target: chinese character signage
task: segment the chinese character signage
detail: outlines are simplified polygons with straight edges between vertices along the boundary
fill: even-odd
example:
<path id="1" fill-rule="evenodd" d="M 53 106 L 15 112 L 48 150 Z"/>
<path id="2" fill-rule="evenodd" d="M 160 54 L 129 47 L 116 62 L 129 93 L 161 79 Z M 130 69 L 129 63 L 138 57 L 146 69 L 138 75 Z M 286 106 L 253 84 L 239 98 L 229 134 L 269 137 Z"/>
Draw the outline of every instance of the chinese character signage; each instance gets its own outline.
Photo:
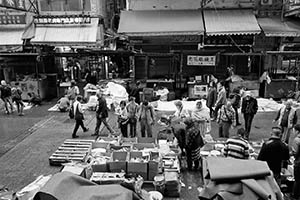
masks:
<path id="1" fill-rule="evenodd" d="M 14 9 L 18 9 L 26 11 L 25 4 L 25 0 L 0 0 L 0 7 L 5 7 Z"/>
<path id="2" fill-rule="evenodd" d="M 11 15 L 0 15 L 0 25 L 4 25 L 19 24 L 26 24 L 25 15 L 13 15 L 9 14 Z"/>
<path id="3" fill-rule="evenodd" d="M 49 16 L 36 16 L 34 20 L 35 24 L 90 24 L 91 22 L 91 17 L 87 15 L 69 16 L 56 16 L 53 15 Z"/>
<path id="4" fill-rule="evenodd" d="M 216 62 L 216 56 L 206 56 L 200 55 L 202 56 L 194 55 L 188 55 L 187 58 L 187 65 L 190 66 L 215 66 Z"/>

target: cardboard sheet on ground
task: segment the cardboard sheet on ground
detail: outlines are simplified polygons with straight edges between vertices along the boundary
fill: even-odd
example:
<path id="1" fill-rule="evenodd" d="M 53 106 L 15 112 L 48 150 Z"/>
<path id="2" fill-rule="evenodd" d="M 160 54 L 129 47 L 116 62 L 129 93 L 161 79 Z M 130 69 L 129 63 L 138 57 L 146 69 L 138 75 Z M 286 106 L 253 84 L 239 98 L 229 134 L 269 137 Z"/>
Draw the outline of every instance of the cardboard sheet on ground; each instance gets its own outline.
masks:
<path id="1" fill-rule="evenodd" d="M 215 157 L 208 157 L 207 160 L 208 168 L 210 176 L 210 179 L 214 181 L 220 181 L 235 180 L 253 178 L 261 178 L 270 175 L 270 170 L 266 162 L 262 161 L 254 160 L 246 160 L 229 158 Z"/>
<path id="2" fill-rule="evenodd" d="M 133 200 L 134 197 L 133 192 L 119 185 L 99 185 L 79 176 L 73 174 L 69 172 L 60 172 L 62 173 L 55 174 L 35 196 L 33 200 L 76 200 L 74 199 L 83 200 L 92 200 L 96 199 L 115 200 Z"/>
<path id="3" fill-rule="evenodd" d="M 199 195 L 200 196 L 209 199 L 211 199 L 217 195 L 221 196 L 225 200 L 244 200 L 253 199 L 276 200 L 282 200 L 283 198 L 280 189 L 274 179 L 266 162 L 259 161 L 255 160 L 244 160 L 228 158 L 212 157 L 208 157 L 207 163 L 208 170 L 210 175 L 210 179 L 208 183 L 202 190 Z"/>

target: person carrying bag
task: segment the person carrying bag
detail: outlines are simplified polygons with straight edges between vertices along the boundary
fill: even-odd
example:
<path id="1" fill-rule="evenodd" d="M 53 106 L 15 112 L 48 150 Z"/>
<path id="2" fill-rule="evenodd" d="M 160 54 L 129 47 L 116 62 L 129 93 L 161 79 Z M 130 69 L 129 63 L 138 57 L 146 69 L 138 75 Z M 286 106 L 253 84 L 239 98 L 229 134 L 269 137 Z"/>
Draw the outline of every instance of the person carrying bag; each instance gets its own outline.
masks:
<path id="1" fill-rule="evenodd" d="M 72 136 L 72 138 L 78 138 L 78 136 L 76 134 L 79 127 L 80 126 L 82 127 L 83 131 L 83 132 L 87 132 L 89 129 L 85 127 L 83 122 L 84 118 L 83 112 L 81 106 L 81 102 L 83 98 L 80 94 L 78 97 L 77 95 L 76 101 L 73 103 L 71 111 L 72 109 L 74 112 L 74 118 L 76 121 Z"/>

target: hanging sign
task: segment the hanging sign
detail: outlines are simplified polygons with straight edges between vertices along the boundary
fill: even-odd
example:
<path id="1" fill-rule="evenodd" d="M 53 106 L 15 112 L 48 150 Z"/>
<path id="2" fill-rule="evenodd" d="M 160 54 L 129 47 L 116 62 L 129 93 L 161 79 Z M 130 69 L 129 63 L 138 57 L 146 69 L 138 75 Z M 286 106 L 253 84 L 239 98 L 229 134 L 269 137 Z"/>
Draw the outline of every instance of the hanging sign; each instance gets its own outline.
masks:
<path id="1" fill-rule="evenodd" d="M 215 66 L 216 62 L 216 56 L 196 55 L 188 55 L 187 58 L 187 65 L 190 66 Z"/>
<path id="2" fill-rule="evenodd" d="M 13 14 L 7 15 L 1 15 L 0 13 L 0 25 L 4 25 L 17 24 L 26 24 L 25 15 L 17 15 Z"/>

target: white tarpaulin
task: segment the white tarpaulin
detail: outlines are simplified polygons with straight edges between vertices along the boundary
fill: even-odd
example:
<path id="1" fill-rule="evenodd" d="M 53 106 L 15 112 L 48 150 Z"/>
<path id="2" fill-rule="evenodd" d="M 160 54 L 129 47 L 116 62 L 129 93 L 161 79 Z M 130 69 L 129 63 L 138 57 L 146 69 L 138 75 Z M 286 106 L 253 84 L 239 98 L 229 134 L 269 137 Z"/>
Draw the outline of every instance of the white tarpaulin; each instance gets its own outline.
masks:
<path id="1" fill-rule="evenodd" d="M 122 100 L 127 101 L 128 99 L 128 94 L 126 90 L 122 85 L 114 83 L 115 82 L 109 82 L 106 86 L 105 90 L 103 92 L 105 98 L 107 102 L 108 107 L 110 107 L 111 104 L 115 104 L 119 105 Z"/>
<path id="2" fill-rule="evenodd" d="M 258 112 L 268 112 L 277 111 L 284 105 L 279 103 L 271 99 L 259 98 L 257 98 L 258 106 Z M 169 112 L 176 111 L 176 108 L 174 104 L 175 101 L 170 101 L 166 102 L 164 101 L 160 101 L 152 102 L 152 104 L 155 108 L 156 110 L 160 111 L 164 111 Z M 196 101 L 183 101 L 185 100 L 182 101 L 184 109 L 186 109 L 190 111 L 195 109 L 196 105 Z M 206 106 L 206 100 L 202 99 L 202 104 L 205 108 Z M 297 106 L 297 104 L 294 105 Z"/>

